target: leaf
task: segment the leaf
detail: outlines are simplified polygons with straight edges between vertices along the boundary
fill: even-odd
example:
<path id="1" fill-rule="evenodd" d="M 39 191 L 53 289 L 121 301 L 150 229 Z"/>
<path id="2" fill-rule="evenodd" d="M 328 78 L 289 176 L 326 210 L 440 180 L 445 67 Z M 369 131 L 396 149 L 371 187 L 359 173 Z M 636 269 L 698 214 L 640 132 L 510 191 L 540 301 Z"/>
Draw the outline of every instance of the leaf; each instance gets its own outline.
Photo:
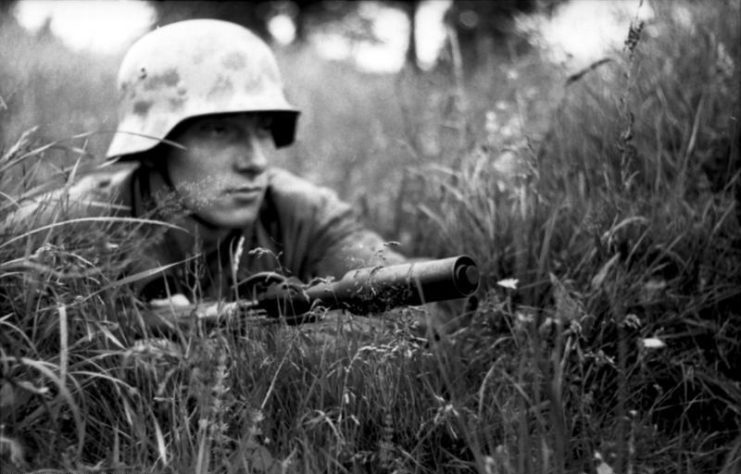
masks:
<path id="1" fill-rule="evenodd" d="M 17 466 L 25 466 L 24 455 L 24 450 L 22 445 L 14 439 L 9 437 L 0 435 L 0 455 L 7 456 L 10 461 Z"/>
<path id="2" fill-rule="evenodd" d="M 68 338 L 68 322 L 66 306 L 62 304 L 58 307 L 59 319 L 60 341 L 60 378 L 63 383 L 66 381 L 69 361 Z"/>
<path id="3" fill-rule="evenodd" d="M 596 290 L 600 288 L 609 273 L 610 269 L 615 265 L 619 258 L 619 254 L 615 254 L 610 260 L 603 265 L 597 273 L 592 279 L 591 284 L 592 289 Z"/>
<path id="4" fill-rule="evenodd" d="M 580 303 L 570 294 L 564 283 L 551 273 L 549 275 L 555 302 L 556 317 L 561 322 L 579 320 L 583 313 Z"/>
<path id="5" fill-rule="evenodd" d="M 168 463 L 168 459 L 166 446 L 163 434 L 161 429 L 159 425 L 155 419 L 153 419 L 159 457 L 162 463 L 166 466 Z"/>
<path id="6" fill-rule="evenodd" d="M 642 339 L 641 343 L 644 348 L 649 349 L 657 349 L 666 347 L 666 345 L 661 339 L 653 337 L 655 338 L 646 338 Z"/>
<path id="7" fill-rule="evenodd" d="M 596 470 L 597 474 L 614 474 L 614 471 L 611 466 L 606 463 L 602 461 L 598 466 L 597 464 Z"/>
<path id="8" fill-rule="evenodd" d="M 31 382 L 25 381 L 21 381 L 17 383 L 18 386 L 31 393 L 38 395 L 43 396 L 49 393 L 49 388 L 44 386 L 38 387 Z"/>
<path id="9" fill-rule="evenodd" d="M 254 470 L 267 472 L 275 463 L 275 461 L 268 449 L 263 446 L 256 446 L 253 448 L 245 451 L 245 456 Z"/>
<path id="10" fill-rule="evenodd" d="M 595 469 L 597 474 L 614 474 L 614 471 L 610 465 L 605 462 L 599 452 L 595 452 L 594 456 L 594 460 L 598 463 Z"/>
<path id="11" fill-rule="evenodd" d="M 498 281 L 497 284 L 498 285 L 502 287 L 514 290 L 516 291 L 519 280 L 515 278 L 509 278 Z"/>
<path id="12" fill-rule="evenodd" d="M 13 388 L 9 383 L 3 383 L 0 389 L 0 410 L 11 409 L 11 411 L 14 407 L 16 399 Z"/>

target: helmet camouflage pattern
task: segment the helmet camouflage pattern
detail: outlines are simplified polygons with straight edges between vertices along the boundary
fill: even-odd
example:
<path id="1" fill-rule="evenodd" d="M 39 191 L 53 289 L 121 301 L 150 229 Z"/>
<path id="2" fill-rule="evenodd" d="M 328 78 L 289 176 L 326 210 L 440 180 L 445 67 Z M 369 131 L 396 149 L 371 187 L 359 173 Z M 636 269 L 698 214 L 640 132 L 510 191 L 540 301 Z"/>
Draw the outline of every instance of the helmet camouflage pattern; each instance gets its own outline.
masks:
<path id="1" fill-rule="evenodd" d="M 290 145 L 294 140 L 298 111 L 288 103 L 284 94 L 282 81 L 275 57 L 266 43 L 244 27 L 225 21 L 206 19 L 198 19 L 173 23 L 150 32 L 135 43 L 129 50 L 123 60 L 118 75 L 119 97 L 119 125 L 106 155 L 108 159 L 146 151 L 154 147 L 185 119 L 204 115 L 247 112 L 274 112 L 272 135 L 277 147 Z"/>

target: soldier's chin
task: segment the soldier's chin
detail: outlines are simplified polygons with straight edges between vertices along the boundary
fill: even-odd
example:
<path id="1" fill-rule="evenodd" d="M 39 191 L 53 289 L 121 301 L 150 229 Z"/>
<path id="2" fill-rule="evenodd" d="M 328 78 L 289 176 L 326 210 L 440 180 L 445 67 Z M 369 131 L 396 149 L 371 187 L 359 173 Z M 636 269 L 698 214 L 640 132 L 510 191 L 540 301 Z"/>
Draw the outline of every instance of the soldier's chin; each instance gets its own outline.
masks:
<path id="1" fill-rule="evenodd" d="M 257 218 L 257 214 L 256 210 L 248 209 L 239 209 L 231 211 L 205 212 L 199 213 L 199 217 L 217 227 L 224 228 L 233 228 L 233 229 L 249 227 L 254 223 Z"/>

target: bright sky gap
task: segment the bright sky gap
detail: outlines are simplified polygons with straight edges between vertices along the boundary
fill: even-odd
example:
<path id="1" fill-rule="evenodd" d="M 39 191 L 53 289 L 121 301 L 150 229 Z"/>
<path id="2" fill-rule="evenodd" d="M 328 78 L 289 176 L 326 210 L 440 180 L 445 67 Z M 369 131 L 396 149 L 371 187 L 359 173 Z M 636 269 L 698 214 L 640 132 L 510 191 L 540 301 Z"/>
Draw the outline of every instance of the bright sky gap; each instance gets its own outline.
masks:
<path id="1" fill-rule="evenodd" d="M 34 33 L 48 24 L 50 32 L 63 40 L 70 48 L 104 54 L 119 54 L 128 46 L 156 23 L 156 12 L 149 2 L 141 0 L 119 0 L 114 2 L 105 0 L 22 0 L 16 5 L 15 15 L 21 25 Z M 637 13 L 641 19 L 649 19 L 654 14 L 646 4 L 638 11 L 638 0 L 572 0 L 563 5 L 552 18 L 533 16 L 518 19 L 518 27 L 533 34 L 534 41 L 557 62 L 570 63 L 577 68 L 603 57 L 610 48 L 618 47 L 624 39 L 630 21 Z M 398 71 L 404 63 L 408 37 L 409 25 L 405 16 L 400 10 L 372 1 L 363 1 L 360 6 L 362 15 L 373 19 L 374 31 L 380 41 L 378 45 L 349 41 L 336 33 L 317 31 L 309 41 L 324 56 L 331 59 L 353 61 L 360 69 L 381 73 Z M 433 66 L 445 41 L 444 14 L 450 8 L 451 0 L 427 0 L 422 2 L 416 16 L 417 27 L 416 36 L 420 65 L 425 69 Z M 268 29 L 278 44 L 290 44 L 295 38 L 295 25 L 288 15 L 279 15 L 269 20 Z"/>

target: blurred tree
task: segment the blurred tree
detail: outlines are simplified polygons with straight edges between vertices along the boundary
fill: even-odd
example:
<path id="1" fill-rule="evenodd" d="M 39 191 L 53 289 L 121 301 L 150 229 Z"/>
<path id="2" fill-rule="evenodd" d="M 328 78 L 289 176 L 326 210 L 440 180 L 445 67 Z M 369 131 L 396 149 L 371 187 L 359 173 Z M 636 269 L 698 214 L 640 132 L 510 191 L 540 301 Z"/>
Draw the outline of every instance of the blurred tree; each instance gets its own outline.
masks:
<path id="1" fill-rule="evenodd" d="M 411 1 L 403 1 L 397 2 L 406 15 L 409 23 L 408 45 L 406 53 L 406 63 L 412 70 L 417 72 L 420 71 L 417 53 L 417 48 L 416 33 L 417 29 L 416 18 L 416 14 L 420 4 L 420 0 L 413 0 Z"/>
<path id="2" fill-rule="evenodd" d="M 294 0 L 290 1 L 273 2 L 274 4 L 281 5 L 290 4 L 289 9 L 293 9 L 293 13 L 292 18 L 296 26 L 296 41 L 302 42 L 307 40 L 312 30 L 319 28 L 329 23 L 342 21 L 351 14 L 357 11 L 358 6 L 356 2 L 352 2 L 332 0 Z"/>
<path id="3" fill-rule="evenodd" d="M 301 41 L 306 39 L 312 30 L 322 28 L 332 23 L 346 23 L 343 34 L 352 40 L 365 41 L 379 41 L 374 35 L 370 19 L 359 17 L 358 12 L 360 2 L 354 2 L 331 0 L 300 0 L 292 2 L 279 2 L 283 3 L 294 3 L 298 8 L 298 13 L 295 20 L 297 27 L 297 40 Z M 379 0 L 374 3 L 399 10 L 405 14 L 410 26 L 408 36 L 408 45 L 406 53 L 406 63 L 418 70 L 416 40 L 416 15 L 422 0 Z"/>
<path id="4" fill-rule="evenodd" d="M 469 0 L 454 0 L 446 15 L 445 21 L 450 33 L 455 35 L 456 46 L 462 58 L 464 69 L 469 70 L 479 66 L 483 66 L 494 57 L 498 55 L 507 55 L 528 45 L 524 38 L 519 37 L 514 28 L 514 20 L 517 15 L 541 11 L 547 13 L 552 12 L 555 7 L 567 0 L 501 0 L 491 1 Z"/>
<path id="5" fill-rule="evenodd" d="M 161 26 L 183 20 L 197 18 L 210 18 L 231 21 L 242 25 L 250 29 L 258 35 L 264 38 L 269 38 L 267 27 L 267 15 L 271 2 L 259 1 L 255 2 L 233 1 L 207 1 L 203 0 L 191 1 L 157 0 L 150 2 L 157 12 L 157 24 Z"/>
<path id="6" fill-rule="evenodd" d="M 11 12 L 12 7 L 16 3 L 15 0 L 0 0 L 0 21 L 4 21 L 12 17 Z"/>
<path id="7" fill-rule="evenodd" d="M 241 24 L 265 39 L 271 38 L 268 28 L 269 20 L 277 15 L 282 14 L 290 17 L 296 28 L 296 36 L 295 41 L 301 42 L 306 40 L 311 29 L 331 21 L 340 21 L 347 15 L 357 9 L 357 3 L 353 2 L 325 0 L 261 1 L 246 2 L 242 1 L 209 1 L 201 0 L 195 1 L 155 0 L 150 3 L 157 9 L 158 19 L 158 24 L 162 25 L 191 18 L 212 18 L 226 20 Z"/>
<path id="8" fill-rule="evenodd" d="M 216 18 L 232 21 L 246 26 L 265 39 L 271 39 L 268 27 L 270 19 L 277 15 L 287 15 L 295 26 L 295 43 L 306 42 L 312 32 L 330 27 L 352 41 L 375 41 L 371 19 L 359 15 L 359 7 L 363 3 L 337 0 L 290 0 L 245 2 L 241 1 L 192 1 L 154 0 L 150 3 L 156 8 L 160 25 L 189 18 Z M 449 46 L 457 49 L 461 56 L 464 69 L 469 70 L 479 66 L 484 67 L 497 55 L 507 55 L 528 45 L 526 39 L 518 36 L 513 28 L 515 15 L 537 11 L 549 13 L 566 0 L 454 0 L 445 18 L 450 33 L 456 37 L 449 41 Z M 423 0 L 377 0 L 378 4 L 397 9 L 405 13 L 410 24 L 405 63 L 413 69 L 418 70 L 415 16 Z"/>
<path id="9" fill-rule="evenodd" d="M 191 18 L 214 18 L 236 22 L 250 29 L 266 40 L 271 40 L 268 23 L 275 15 L 285 15 L 292 19 L 295 29 L 295 43 L 305 42 L 314 31 L 331 26 L 352 41 L 377 41 L 373 34 L 372 20 L 359 14 L 360 7 L 364 2 L 354 2 L 338 0 L 283 0 L 273 1 L 261 0 L 250 2 L 232 0 L 220 1 L 196 0 L 192 1 L 172 0 L 149 0 L 157 12 L 158 26 Z M 465 67 L 469 68 L 488 60 L 498 48 L 525 43 L 513 41 L 513 19 L 516 14 L 532 11 L 549 11 L 566 0 L 453 0 L 452 5 L 446 16 L 446 22 L 455 37 Z M 410 27 L 405 62 L 414 69 L 418 68 L 415 18 L 422 0 L 377 0 L 375 3 L 400 10 L 406 14 Z M 0 0 L 0 17 L 9 17 L 16 0 Z"/>
<path id="10" fill-rule="evenodd" d="M 268 27 L 269 20 L 277 15 L 286 15 L 293 21 L 295 28 L 295 42 L 305 42 L 313 31 L 324 28 L 331 24 L 341 25 L 338 29 L 352 41 L 372 41 L 377 40 L 373 35 L 370 22 L 357 15 L 360 2 L 355 2 L 332 0 L 295 0 L 246 2 L 240 1 L 189 1 L 155 0 L 151 2 L 158 14 L 158 24 L 162 25 L 190 18 L 213 18 L 233 21 L 253 30 L 258 35 L 266 39 L 270 38 Z M 376 3 L 399 9 L 406 14 L 410 24 L 409 39 L 409 47 L 407 51 L 407 62 L 416 69 L 417 63 L 415 32 L 415 16 L 421 0 L 385 0 Z"/>

